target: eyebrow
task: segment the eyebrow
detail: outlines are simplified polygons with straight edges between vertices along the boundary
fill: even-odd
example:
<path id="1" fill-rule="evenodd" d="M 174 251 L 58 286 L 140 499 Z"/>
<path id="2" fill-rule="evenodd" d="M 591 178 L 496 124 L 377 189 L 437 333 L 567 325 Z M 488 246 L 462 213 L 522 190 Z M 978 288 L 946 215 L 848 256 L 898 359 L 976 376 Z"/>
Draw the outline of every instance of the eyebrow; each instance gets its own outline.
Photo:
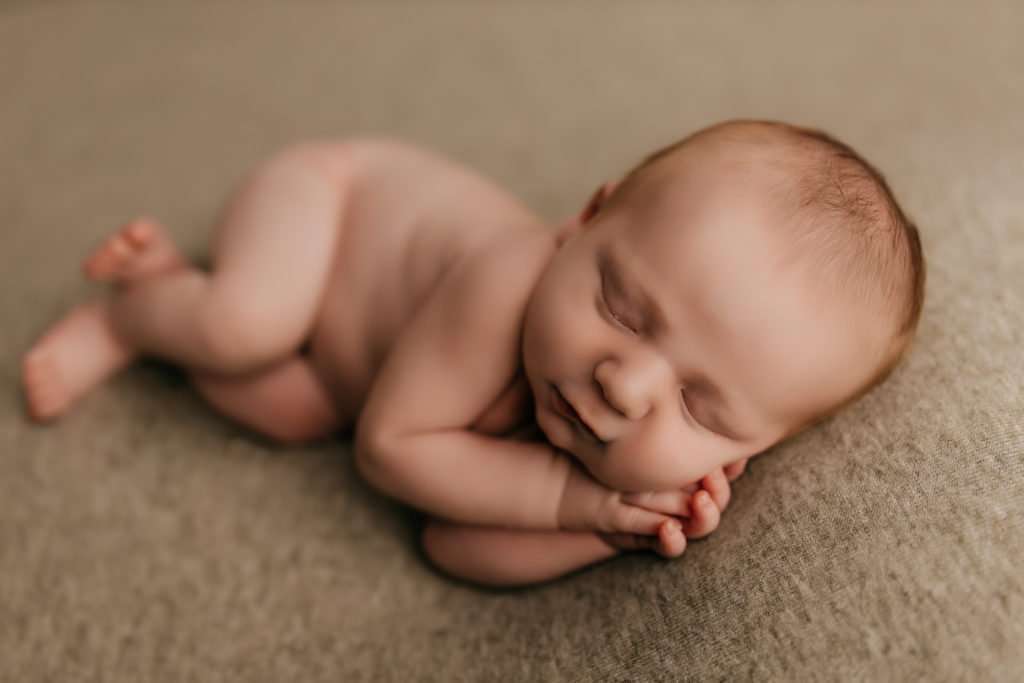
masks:
<path id="1" fill-rule="evenodd" d="M 655 332 L 666 332 L 671 329 L 664 309 L 658 301 L 633 278 L 623 266 L 618 255 L 608 248 L 600 251 L 599 257 L 615 286 L 622 292 L 629 290 L 631 299 L 635 296 L 640 302 L 645 319 L 653 319 Z M 719 409 L 705 411 L 710 428 L 720 434 L 737 441 L 745 441 L 749 438 L 725 422 L 721 414 L 723 409 L 728 410 L 729 406 L 721 389 L 709 378 L 703 375 L 699 375 L 687 383 L 688 387 L 696 390 L 699 400 L 706 405 L 717 405 Z"/>

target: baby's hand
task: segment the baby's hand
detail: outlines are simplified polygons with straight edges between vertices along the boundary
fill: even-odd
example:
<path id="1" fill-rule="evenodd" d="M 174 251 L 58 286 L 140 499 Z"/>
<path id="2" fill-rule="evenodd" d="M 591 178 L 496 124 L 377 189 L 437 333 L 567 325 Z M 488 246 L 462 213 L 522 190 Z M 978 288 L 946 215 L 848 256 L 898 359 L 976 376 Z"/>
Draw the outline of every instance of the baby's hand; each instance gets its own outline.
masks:
<path id="1" fill-rule="evenodd" d="M 739 477 L 745 469 L 747 458 L 714 471 L 700 481 L 674 491 L 623 494 L 623 501 L 654 512 L 659 512 L 682 518 L 682 527 L 667 520 L 661 524 L 656 535 L 644 535 L 625 533 L 608 533 L 600 534 L 605 541 L 614 547 L 625 550 L 650 549 L 665 557 L 677 557 L 684 552 L 687 538 L 701 538 L 708 535 L 717 528 L 721 517 L 731 498 L 731 489 L 729 483 Z"/>
<path id="2" fill-rule="evenodd" d="M 682 548 L 676 549 L 677 544 L 669 537 L 676 536 L 682 537 L 682 524 L 672 515 L 677 511 L 666 512 L 654 509 L 649 505 L 627 502 L 628 495 L 609 488 L 592 477 L 576 463 L 570 461 L 568 475 L 564 482 L 557 513 L 558 528 L 568 531 L 595 531 L 613 535 L 638 536 L 646 539 L 663 533 L 668 538 L 666 556 L 674 557 L 682 552 Z"/>

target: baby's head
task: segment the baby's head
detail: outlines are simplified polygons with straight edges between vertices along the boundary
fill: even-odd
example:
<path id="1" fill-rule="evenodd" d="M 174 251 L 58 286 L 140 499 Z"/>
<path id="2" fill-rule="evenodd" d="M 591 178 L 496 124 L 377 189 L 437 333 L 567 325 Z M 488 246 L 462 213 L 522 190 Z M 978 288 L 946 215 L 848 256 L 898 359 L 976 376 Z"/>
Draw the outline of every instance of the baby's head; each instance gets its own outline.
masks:
<path id="1" fill-rule="evenodd" d="M 847 146 L 818 131 L 772 122 L 734 121 L 706 128 L 652 155 L 618 182 L 601 187 L 577 218 L 562 227 L 557 237 L 559 247 L 530 297 L 524 329 L 524 366 L 536 403 L 536 421 L 554 446 L 572 452 L 600 482 L 622 491 L 668 490 L 695 481 L 718 467 L 758 453 L 837 412 L 886 378 L 907 350 L 917 327 L 924 296 L 925 268 L 917 230 L 900 209 L 881 174 Z"/>

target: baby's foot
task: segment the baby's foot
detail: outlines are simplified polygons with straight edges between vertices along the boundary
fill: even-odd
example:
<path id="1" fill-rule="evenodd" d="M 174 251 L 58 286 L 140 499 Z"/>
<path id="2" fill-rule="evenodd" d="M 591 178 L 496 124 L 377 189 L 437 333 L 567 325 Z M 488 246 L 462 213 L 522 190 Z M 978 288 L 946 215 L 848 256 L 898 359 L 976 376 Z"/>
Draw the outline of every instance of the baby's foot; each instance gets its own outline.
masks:
<path id="1" fill-rule="evenodd" d="M 187 262 L 157 221 L 147 218 L 138 218 L 122 227 L 104 241 L 83 263 L 83 271 L 88 278 L 93 280 L 118 283 L 128 283 L 183 267 Z"/>
<path id="2" fill-rule="evenodd" d="M 108 302 L 104 300 L 78 306 L 46 332 L 26 354 L 22 364 L 22 381 L 26 396 L 30 416 L 37 421 L 49 420 L 66 412 L 72 404 L 89 390 L 134 360 L 136 353 L 115 337 L 111 323 Z"/>

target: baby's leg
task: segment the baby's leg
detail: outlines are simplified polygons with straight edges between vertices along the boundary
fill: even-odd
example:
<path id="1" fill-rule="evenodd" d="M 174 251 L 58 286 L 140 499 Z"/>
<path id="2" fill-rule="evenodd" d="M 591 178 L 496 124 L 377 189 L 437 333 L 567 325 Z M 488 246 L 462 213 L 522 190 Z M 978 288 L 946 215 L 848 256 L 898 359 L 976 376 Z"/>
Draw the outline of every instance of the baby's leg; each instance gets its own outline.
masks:
<path id="1" fill-rule="evenodd" d="M 47 420 L 59 416 L 91 388 L 132 362 L 139 354 L 115 334 L 112 324 L 110 298 L 105 298 L 77 306 L 45 332 L 24 356 L 22 364 L 22 378 L 29 414 L 36 420 Z M 98 272 L 111 273 L 118 269 L 119 277 L 135 279 L 153 277 L 186 267 L 185 260 L 152 220 L 139 219 L 123 227 L 103 244 L 84 264 L 86 275 L 95 278 Z"/>
<path id="2" fill-rule="evenodd" d="M 596 533 L 557 531 L 548 532 L 473 526 L 431 518 L 423 529 L 422 542 L 425 553 L 437 567 L 450 575 L 484 585 L 512 587 L 547 581 L 617 555 L 620 551 L 605 543 Z"/>
<path id="3" fill-rule="evenodd" d="M 231 377 L 225 377 L 192 372 L 191 377 L 194 385 L 203 397 L 223 414 L 282 444 L 296 444 L 323 438 L 350 426 L 355 417 L 341 415 L 306 358 L 298 354 L 294 354 L 278 364 L 250 375 Z"/>
<path id="4" fill-rule="evenodd" d="M 137 351 L 169 360 L 192 369 L 221 374 L 245 374 L 295 353 L 308 335 L 317 313 L 339 239 L 346 186 L 344 171 L 328 149 L 317 146 L 294 147 L 256 168 L 228 205 L 213 237 L 211 274 L 192 268 L 132 283 L 118 291 L 111 302 L 111 318 L 118 336 Z"/>
<path id="5" fill-rule="evenodd" d="M 37 419 L 49 419 L 66 411 L 80 396 L 143 353 L 174 361 L 198 373 L 248 374 L 293 355 L 309 332 L 329 270 L 340 230 L 345 190 L 344 174 L 331 150 L 310 146 L 291 149 L 259 167 L 234 197 L 217 229 L 213 251 L 214 271 L 208 274 L 191 267 L 153 221 L 136 221 L 115 234 L 83 264 L 88 277 L 115 282 L 116 288 L 111 298 L 79 306 L 47 331 L 23 359 L 23 378 L 30 414 Z"/>

